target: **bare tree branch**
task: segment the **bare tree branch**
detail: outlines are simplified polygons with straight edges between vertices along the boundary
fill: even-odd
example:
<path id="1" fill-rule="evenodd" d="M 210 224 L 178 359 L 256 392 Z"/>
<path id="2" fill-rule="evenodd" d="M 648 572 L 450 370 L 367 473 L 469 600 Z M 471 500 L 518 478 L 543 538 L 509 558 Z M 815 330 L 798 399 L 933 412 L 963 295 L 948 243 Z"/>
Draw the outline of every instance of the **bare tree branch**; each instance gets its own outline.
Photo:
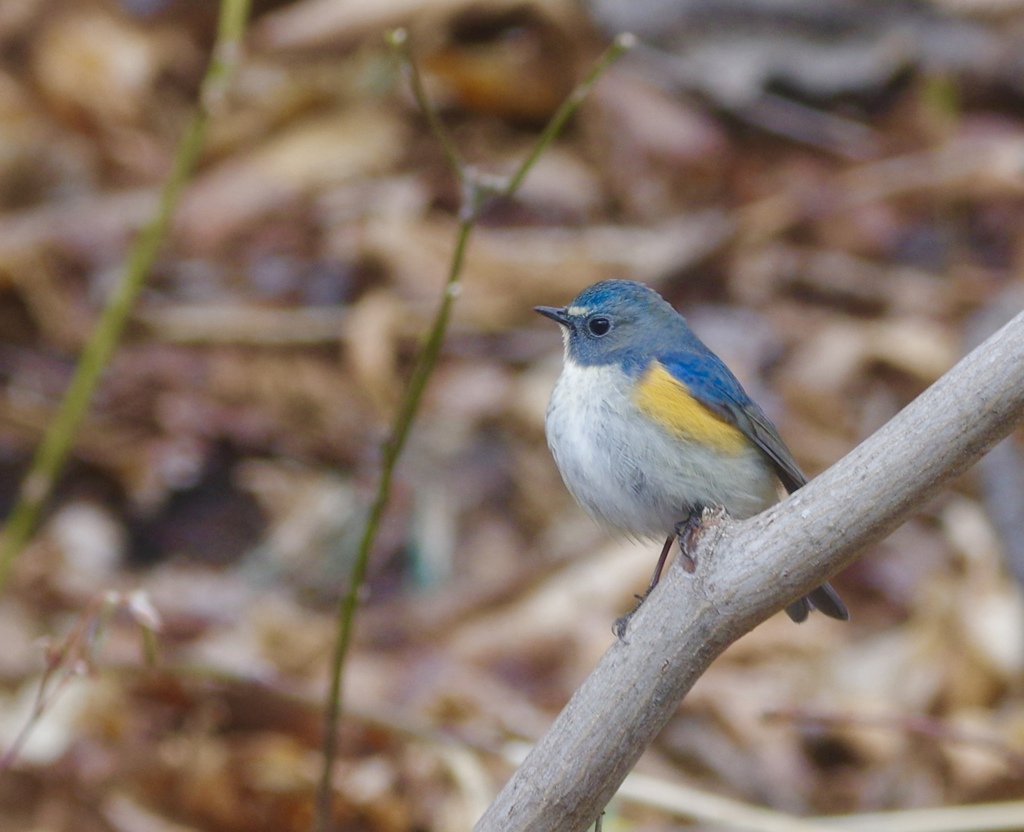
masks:
<path id="1" fill-rule="evenodd" d="M 850 563 L 865 546 L 885 536 L 928 499 L 1010 432 L 1024 414 L 1024 313 L 979 346 L 884 427 L 831 468 L 778 505 L 756 517 L 740 523 L 712 518 L 696 548 L 697 570 L 691 575 L 675 567 L 636 614 L 623 642 L 614 644 L 476 825 L 475 832 L 578 832 L 594 821 L 643 752 L 674 713 L 681 699 L 713 660 L 734 640 Z"/>

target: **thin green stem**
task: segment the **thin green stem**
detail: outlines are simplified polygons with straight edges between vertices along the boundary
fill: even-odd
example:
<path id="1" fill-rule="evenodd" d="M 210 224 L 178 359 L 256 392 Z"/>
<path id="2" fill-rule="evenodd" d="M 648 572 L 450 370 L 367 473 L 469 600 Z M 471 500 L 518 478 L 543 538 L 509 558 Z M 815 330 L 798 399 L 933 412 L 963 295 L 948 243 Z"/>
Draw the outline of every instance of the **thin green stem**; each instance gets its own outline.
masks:
<path id="1" fill-rule="evenodd" d="M 387 38 L 402 60 L 416 100 L 428 121 L 460 183 L 463 197 L 455 245 L 441 300 L 395 415 L 389 435 L 383 446 L 380 478 L 345 593 L 339 601 L 337 631 L 328 696 L 324 714 L 323 765 L 317 793 L 314 831 L 331 832 L 332 800 L 332 774 L 338 747 L 338 725 L 343 709 L 344 670 L 369 559 L 384 512 L 389 502 L 393 476 L 426 387 L 440 356 L 453 304 L 459 293 L 463 266 L 471 235 L 486 197 L 492 193 L 512 196 L 542 152 L 557 136 L 590 89 L 607 67 L 632 44 L 631 36 L 620 36 L 600 58 L 594 68 L 559 109 L 543 132 L 532 152 L 503 187 L 496 189 L 482 178 L 477 178 L 462 161 L 455 145 L 426 95 L 419 72 L 411 56 L 404 30 L 396 30 Z"/>
<path id="2" fill-rule="evenodd" d="M 637 39 L 632 34 L 624 33 L 617 36 L 605 51 L 597 60 L 591 71 L 572 91 L 548 122 L 531 151 L 507 181 L 500 193 L 504 196 L 510 196 L 517 191 L 526 175 L 546 148 L 560 135 L 571 116 L 575 113 L 594 85 L 608 68 L 623 54 L 635 45 Z"/>
<path id="3" fill-rule="evenodd" d="M 413 58 L 409 44 L 407 31 L 401 27 L 388 33 L 386 39 L 400 59 L 403 72 L 409 81 L 410 87 L 419 108 L 428 122 L 431 131 L 441 146 L 451 169 L 462 182 L 466 177 L 466 166 L 453 139 L 436 110 L 429 101 L 418 66 Z"/>
<path id="4" fill-rule="evenodd" d="M 222 6 L 218 22 L 217 37 L 212 51 L 211 62 L 203 81 L 200 95 L 201 107 L 208 116 L 218 114 L 224 107 L 230 85 L 241 58 L 243 40 L 252 0 L 226 0 Z"/>
<path id="5" fill-rule="evenodd" d="M 338 733 L 337 729 L 341 714 L 345 664 L 354 628 L 355 616 L 373 545 L 385 510 L 389 502 L 393 475 L 427 383 L 440 354 L 470 234 L 474 220 L 464 220 L 460 224 L 446 287 L 427 340 L 421 351 L 397 411 L 389 437 L 383 446 L 382 466 L 377 491 L 366 522 L 350 577 L 348 589 L 339 602 L 338 625 L 331 671 L 331 681 L 324 715 L 323 764 L 317 795 L 315 829 L 321 832 L 331 832 L 332 782 L 333 765 L 337 755 Z"/>
<path id="6" fill-rule="evenodd" d="M 12 564 L 35 528 L 43 506 L 66 459 L 101 376 L 121 336 L 126 322 L 167 231 L 181 193 L 201 154 L 209 118 L 208 91 L 216 85 L 223 90 L 237 65 L 238 49 L 234 48 L 235 60 L 227 63 L 214 59 L 204 79 L 200 104 L 179 143 L 172 168 L 164 186 L 156 214 L 142 229 L 130 253 L 119 282 L 101 315 L 91 338 L 85 346 L 70 384 L 22 482 L 18 497 L 0 538 L 0 590 L 6 583 Z M 251 0 L 222 0 L 221 27 L 215 53 L 221 56 L 223 43 L 239 43 Z"/>
<path id="7" fill-rule="evenodd" d="M 217 40 L 218 46 L 228 43 L 241 44 L 250 14 L 251 0 L 227 0 L 222 5 L 218 21 Z M 224 66 L 223 70 L 229 75 L 233 75 L 237 68 L 237 61 L 232 64 Z"/>

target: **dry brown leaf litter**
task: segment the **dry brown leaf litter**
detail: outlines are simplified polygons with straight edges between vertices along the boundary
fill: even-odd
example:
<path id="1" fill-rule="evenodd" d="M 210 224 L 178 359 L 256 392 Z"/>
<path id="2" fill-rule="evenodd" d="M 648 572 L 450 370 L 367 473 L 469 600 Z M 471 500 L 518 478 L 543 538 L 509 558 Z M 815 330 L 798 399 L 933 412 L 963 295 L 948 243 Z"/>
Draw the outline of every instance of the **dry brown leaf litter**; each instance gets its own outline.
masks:
<path id="1" fill-rule="evenodd" d="M 386 3 L 348 18 L 340 2 L 258 3 L 251 49 L 124 344 L 110 370 L 48 516 L 0 606 L 0 738 L 5 749 L 28 719 L 44 666 L 38 638 L 60 641 L 103 593 L 145 591 L 161 618 L 156 669 L 145 667 L 137 622 L 121 610 L 89 644 L 88 665 L 67 681 L 0 782 L 3 828 L 116 832 L 308 829 L 319 758 L 319 719 L 332 634 L 331 607 L 352 561 L 385 425 L 442 282 L 454 241 L 456 196 L 440 150 L 399 83 L 379 29 L 406 21 L 457 140 L 474 163 L 505 171 L 530 147 L 540 122 L 601 44 L 577 7 Z M 494 753 L 510 738 L 537 738 L 611 640 L 610 624 L 645 584 L 654 548 L 609 540 L 574 508 L 543 445 L 542 415 L 558 366 L 558 337 L 530 315 L 531 305 L 565 302 L 588 282 L 613 275 L 651 281 L 679 305 L 762 401 L 807 469 L 819 472 L 888 418 L 962 355 L 974 312 L 998 313 L 1019 284 L 1022 217 L 1020 96 L 1003 69 L 932 67 L 918 53 L 903 73 L 836 99 L 795 90 L 806 106 L 871 128 L 868 159 L 845 140 L 823 148 L 803 126 L 787 139 L 762 129 L 756 110 L 718 109 L 698 95 L 666 90 L 628 60 L 615 68 L 525 183 L 520 200 L 493 206 L 474 239 L 444 359 L 428 391 L 374 561 L 349 676 L 342 756 L 335 782 L 340 829 L 464 830 L 509 771 Z M 974 474 L 967 477 L 837 580 L 855 615 L 851 626 L 772 620 L 733 646 L 698 685 L 640 767 L 649 774 L 798 814 L 878 810 L 1024 798 L 1024 606 Z M 194 95 L 212 33 L 209 8 L 179 0 L 146 17 L 100 0 L 21 0 L 0 5 L 0 494 L 7 506 L 133 234 L 150 211 Z M 620 801 L 607 821 L 625 829 L 671 823 L 663 813 Z M 950 17 L 952 27 L 980 25 L 1011 54 L 1020 9 L 1004 10 L 1007 25 Z"/>

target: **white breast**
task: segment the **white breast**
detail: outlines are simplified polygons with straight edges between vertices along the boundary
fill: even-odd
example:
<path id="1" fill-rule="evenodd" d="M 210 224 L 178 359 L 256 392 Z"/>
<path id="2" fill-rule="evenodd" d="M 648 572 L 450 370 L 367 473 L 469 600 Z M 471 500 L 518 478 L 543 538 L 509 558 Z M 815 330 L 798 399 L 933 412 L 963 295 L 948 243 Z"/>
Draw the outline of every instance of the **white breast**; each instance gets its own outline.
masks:
<path id="1" fill-rule="evenodd" d="M 552 394 L 545 423 L 548 444 L 567 487 L 583 508 L 600 523 L 635 536 L 659 536 L 667 534 L 696 506 L 724 506 L 733 517 L 742 518 L 758 513 L 777 499 L 777 485 L 768 460 L 754 448 L 735 456 L 697 445 L 663 430 L 635 406 L 629 393 L 633 382 L 618 366 L 583 366 L 567 358 Z"/>

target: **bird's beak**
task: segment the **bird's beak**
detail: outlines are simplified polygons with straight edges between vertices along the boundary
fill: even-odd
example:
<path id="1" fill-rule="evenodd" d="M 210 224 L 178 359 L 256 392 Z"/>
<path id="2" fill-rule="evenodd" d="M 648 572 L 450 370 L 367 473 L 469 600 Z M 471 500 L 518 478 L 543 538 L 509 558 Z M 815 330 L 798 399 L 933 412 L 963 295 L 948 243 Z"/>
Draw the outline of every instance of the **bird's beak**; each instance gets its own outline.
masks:
<path id="1" fill-rule="evenodd" d="M 569 326 L 569 318 L 565 307 L 536 306 L 533 310 L 553 320 L 563 326 Z"/>

